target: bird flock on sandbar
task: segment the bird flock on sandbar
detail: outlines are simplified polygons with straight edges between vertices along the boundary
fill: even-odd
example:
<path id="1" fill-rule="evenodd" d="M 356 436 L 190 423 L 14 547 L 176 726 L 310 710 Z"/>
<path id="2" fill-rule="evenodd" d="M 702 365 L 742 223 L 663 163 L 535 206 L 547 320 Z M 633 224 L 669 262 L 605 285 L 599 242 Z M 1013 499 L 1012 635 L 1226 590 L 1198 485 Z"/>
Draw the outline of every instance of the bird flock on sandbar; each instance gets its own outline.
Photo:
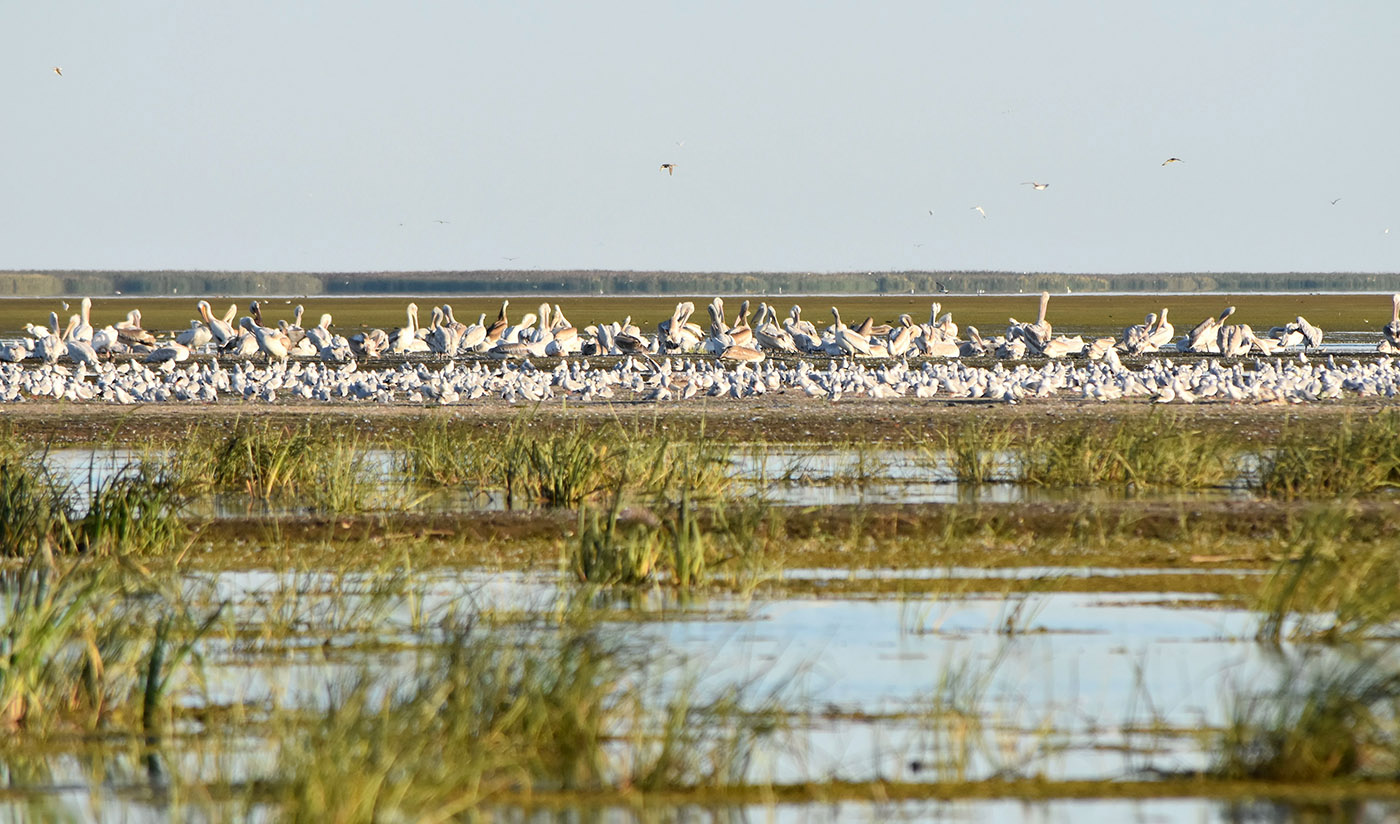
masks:
<path id="1" fill-rule="evenodd" d="M 551 398 L 663 402 L 705 397 L 743 398 L 783 392 L 833 400 L 849 397 L 1003 401 L 1053 397 L 1097 400 L 1299 402 L 1367 395 L 1393 397 L 1400 388 L 1400 372 L 1388 357 L 1339 365 L 1333 356 L 1311 361 L 1305 355 L 1322 345 L 1323 332 L 1301 316 L 1261 334 L 1245 324 L 1230 323 L 1233 305 L 1179 333 L 1164 308 L 1112 338 L 1056 335 L 1047 317 L 1050 294 L 1042 292 L 1036 321 L 1010 320 L 1003 334 L 985 338 L 974 325 L 961 328 L 937 301 L 924 323 L 902 313 L 894 323 L 878 324 L 870 317 L 851 327 L 832 306 L 830 323 L 819 327 L 794 306 L 781 320 L 776 306 L 745 300 L 732 317 L 719 297 L 707 304 L 708 326 L 694 322 L 695 304 L 684 300 L 649 333 L 628 319 L 576 328 L 557 304 L 544 303 L 512 323 L 507 299 L 492 322 L 484 312 L 471 325 L 459 322 L 450 305 L 432 307 L 430 323 L 421 326 L 417 304 L 407 304 L 404 325 L 391 331 L 373 328 L 342 336 L 329 313 L 307 328 L 299 305 L 291 318 L 270 323 L 256 300 L 236 322 L 237 304 L 217 316 L 208 300 L 199 300 L 188 329 L 159 336 L 143 327 L 139 308 L 109 326 L 94 327 L 88 297 L 64 326 L 53 311 L 46 325 L 26 324 L 27 337 L 0 345 L 0 402 L 46 399 L 132 403 L 301 400 L 455 404 L 488 398 L 537 403 Z M 1400 297 L 1397 292 L 1377 352 L 1400 353 Z M 1156 353 L 1219 356 L 1200 358 L 1142 357 Z M 1121 356 L 1139 357 L 1139 366 L 1124 366 Z M 558 359 L 549 369 L 534 364 L 540 359 Z M 988 365 L 962 362 L 973 357 L 988 360 Z M 1298 358 L 1267 358 L 1285 353 L 1299 353 Z"/>

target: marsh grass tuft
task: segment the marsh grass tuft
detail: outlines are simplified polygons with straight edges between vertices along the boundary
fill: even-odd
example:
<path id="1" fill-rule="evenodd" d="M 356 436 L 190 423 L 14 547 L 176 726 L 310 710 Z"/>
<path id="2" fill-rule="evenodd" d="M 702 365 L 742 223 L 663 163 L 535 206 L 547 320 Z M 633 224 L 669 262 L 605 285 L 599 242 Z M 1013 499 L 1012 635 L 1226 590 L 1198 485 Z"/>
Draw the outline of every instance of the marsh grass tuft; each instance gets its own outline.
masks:
<path id="1" fill-rule="evenodd" d="M 356 433 L 338 434 L 306 424 L 298 426 L 282 425 L 266 421 L 237 421 L 229 432 L 197 430 L 179 444 L 165 467 L 178 486 L 197 492 L 241 491 L 256 500 L 286 502 L 321 511 L 354 512 L 402 502 L 402 497 L 386 487 L 372 470 L 368 449 Z"/>
<path id="2" fill-rule="evenodd" d="M 1220 738 L 1215 771 L 1224 778 L 1288 782 L 1309 782 L 1364 775 L 1393 777 L 1400 762 L 1400 731 L 1397 727 L 1397 711 L 1400 707 L 1400 674 L 1386 658 L 1369 655 L 1350 662 L 1308 663 L 1289 666 L 1273 689 L 1237 696 L 1229 709 L 1230 718 Z"/>
<path id="3" fill-rule="evenodd" d="M 64 493 L 38 461 L 16 455 L 0 456 L 0 554 L 11 557 L 27 557 L 63 537 L 72 515 Z"/>
<path id="4" fill-rule="evenodd" d="M 148 581 L 133 580 L 121 567 L 101 560 L 82 559 L 67 565 L 44 547 L 30 556 L 19 570 L 0 574 L 3 621 L 0 625 L 0 725 L 14 733 L 40 737 L 69 728 L 95 729 L 98 725 L 124 726 L 152 725 L 171 688 L 188 677 L 185 665 L 197 643 L 219 617 L 221 607 L 200 618 L 186 602 L 168 590 L 155 596 Z"/>
<path id="5" fill-rule="evenodd" d="M 1254 607 L 1262 615 L 1257 638 L 1276 644 L 1287 638 L 1352 643 L 1396 634 L 1400 620 L 1400 560 L 1389 541 L 1367 540 L 1356 527 L 1354 502 L 1309 505 L 1290 518 L 1281 540 L 1284 557 L 1275 565 Z"/>
<path id="6" fill-rule="evenodd" d="M 1005 463 L 1015 441 L 1015 433 L 1008 427 L 962 426 L 938 431 L 936 438 L 925 436 L 915 442 L 921 464 L 938 468 L 946 467 L 954 480 L 961 484 L 977 485 L 999 480 L 1010 480 Z"/>
<path id="7" fill-rule="evenodd" d="M 1400 412 L 1390 409 L 1358 421 L 1350 416 L 1343 417 L 1337 425 L 1321 433 L 1295 424 L 1285 429 L 1272 449 L 1262 456 L 1258 475 L 1260 488 L 1266 493 L 1287 498 L 1302 497 L 1318 497 L 1367 493 L 1400 487 Z"/>
<path id="8" fill-rule="evenodd" d="M 1121 485 L 1142 488 L 1172 487 L 1193 489 L 1224 485 L 1239 475 L 1235 446 L 1222 434 L 1190 427 L 1174 414 L 1155 411 L 1146 417 L 1125 419 L 1107 433 L 1094 426 L 1071 427 L 1044 435 L 1029 435 L 1020 444 L 1020 481 L 1041 486 L 1080 486 Z"/>
<path id="9" fill-rule="evenodd" d="M 599 634 L 585 617 L 570 616 L 554 635 L 523 646 L 509 632 L 485 632 L 470 624 L 444 630 L 442 643 L 418 656 L 417 674 L 397 688 L 387 689 L 366 675 L 335 692 L 326 711 L 310 723 L 306 734 L 285 741 L 278 762 L 281 814 L 291 820 L 375 821 L 393 819 L 440 820 L 461 814 L 504 792 L 616 790 L 628 786 L 674 789 L 727 785 L 741 780 L 753 746 L 773 729 L 772 715 L 740 711 L 744 696 L 729 690 L 707 700 L 686 688 L 657 703 L 641 693 L 656 660 Z"/>

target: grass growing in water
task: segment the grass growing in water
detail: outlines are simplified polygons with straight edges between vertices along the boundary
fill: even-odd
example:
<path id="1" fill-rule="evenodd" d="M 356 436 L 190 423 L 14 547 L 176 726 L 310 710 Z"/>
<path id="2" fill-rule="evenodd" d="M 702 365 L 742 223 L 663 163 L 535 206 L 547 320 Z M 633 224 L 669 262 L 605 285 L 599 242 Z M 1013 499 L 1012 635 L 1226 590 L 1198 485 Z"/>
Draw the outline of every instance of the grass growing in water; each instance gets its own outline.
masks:
<path id="1" fill-rule="evenodd" d="M 42 736 L 67 728 L 94 729 L 102 725 L 150 730 L 161 725 L 159 715 L 173 685 L 184 677 L 182 666 L 221 612 L 221 607 L 200 618 L 168 592 L 153 597 L 147 585 L 127 579 L 116 566 L 84 559 L 66 566 L 44 548 L 32 554 L 21 569 L 0 575 L 3 621 L 0 625 L 0 725 L 15 735 Z"/>
<path id="2" fill-rule="evenodd" d="M 1312 504 L 1291 520 L 1281 540 L 1286 557 L 1276 564 L 1254 608 L 1262 614 L 1258 638 L 1277 644 L 1286 637 L 1329 642 L 1357 642 L 1395 634 L 1400 616 L 1400 561 L 1390 541 L 1363 540 L 1355 524 L 1355 503 Z"/>
<path id="3" fill-rule="evenodd" d="M 241 491 L 253 498 L 268 501 L 294 501 L 300 505 L 324 511 L 353 512 L 391 503 L 396 499 L 385 491 L 369 466 L 367 449 L 356 434 L 340 435 L 308 425 L 290 426 L 261 421 L 238 421 L 228 433 L 197 430 L 177 447 L 168 467 L 181 484 L 194 491 Z"/>
<path id="4" fill-rule="evenodd" d="M 556 635 L 535 646 L 522 645 L 507 633 L 484 633 L 470 625 L 448 630 L 441 644 L 420 656 L 417 675 L 396 689 L 385 689 L 365 676 L 333 696 L 330 707 L 310 724 L 308 733 L 284 742 L 276 771 L 282 815 L 292 820 L 378 821 L 391 819 L 444 820 L 475 808 L 499 794 L 538 791 L 615 791 L 624 787 L 665 788 L 721 787 L 741 781 L 752 749 L 774 726 L 770 713 L 739 711 L 742 695 L 724 689 L 708 700 L 685 688 L 658 704 L 642 692 L 657 661 L 603 637 L 572 615 Z"/>
<path id="5" fill-rule="evenodd" d="M 1144 418 L 1125 419 L 1108 434 L 1089 426 L 1072 427 L 1042 436 L 1031 435 L 1019 444 L 1021 482 L 1042 486 L 1128 485 L 1139 488 L 1175 487 L 1192 489 L 1223 485 L 1238 475 L 1237 460 L 1231 442 L 1222 434 L 1191 428 L 1175 415 L 1155 412 Z"/>
<path id="6" fill-rule="evenodd" d="M 1239 696 L 1230 708 L 1230 719 L 1221 736 L 1215 769 L 1224 778 L 1289 782 L 1306 782 L 1364 775 L 1393 777 L 1400 763 L 1400 730 L 1397 726 L 1397 711 L 1400 707 L 1400 674 L 1392 663 L 1380 657 L 1368 656 L 1351 662 L 1293 666 L 1282 674 L 1273 690 Z"/>
<path id="7" fill-rule="evenodd" d="M 1259 472 L 1259 487 L 1269 494 L 1288 498 L 1308 496 L 1317 497 L 1367 493 L 1400 487 L 1400 413 L 1392 409 L 1358 421 L 1350 416 L 1344 417 L 1337 426 L 1325 432 L 1306 431 L 1298 424 L 1285 429 L 1274 448 L 1263 457 Z"/>
<path id="8" fill-rule="evenodd" d="M 760 576 L 769 543 L 782 537 L 784 519 L 761 502 L 730 507 L 718 506 L 702 511 L 686 492 L 676 501 L 667 503 L 654 510 L 629 510 L 627 520 L 622 520 L 621 497 L 615 494 L 605 514 L 588 507 L 580 508 L 577 541 L 568 548 L 565 562 L 581 582 L 610 586 L 636 586 L 652 582 L 664 573 L 667 582 L 685 590 L 709 582 L 718 569 L 728 567 L 731 571 L 730 584 L 747 584 Z"/>

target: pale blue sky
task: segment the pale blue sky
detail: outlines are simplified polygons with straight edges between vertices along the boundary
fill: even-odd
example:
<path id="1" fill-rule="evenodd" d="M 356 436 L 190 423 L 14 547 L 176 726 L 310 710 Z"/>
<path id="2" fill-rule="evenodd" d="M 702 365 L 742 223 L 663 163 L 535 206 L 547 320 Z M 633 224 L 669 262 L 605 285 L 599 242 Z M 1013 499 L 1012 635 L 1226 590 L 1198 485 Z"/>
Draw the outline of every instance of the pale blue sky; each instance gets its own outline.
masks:
<path id="1" fill-rule="evenodd" d="M 48 0 L 0 8 L 0 148 L 0 268 L 134 268 L 330 270 L 564 268 L 744 270 L 989 269 L 1113 272 L 1206 270 L 1395 271 L 1400 260 L 1400 163 L 1397 159 L 1400 3 L 1239 2 L 867 3 L 757 2 L 392 2 L 344 0 L 102 3 Z"/>

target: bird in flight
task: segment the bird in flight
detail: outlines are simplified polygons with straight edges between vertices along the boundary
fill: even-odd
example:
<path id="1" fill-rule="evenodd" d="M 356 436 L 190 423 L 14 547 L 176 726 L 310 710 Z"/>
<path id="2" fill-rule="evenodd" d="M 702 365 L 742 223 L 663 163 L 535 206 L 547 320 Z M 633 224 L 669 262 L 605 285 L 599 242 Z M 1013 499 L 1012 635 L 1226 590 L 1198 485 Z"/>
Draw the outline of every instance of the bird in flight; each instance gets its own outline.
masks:
<path id="1" fill-rule="evenodd" d="M 1338 197 L 1340 198 L 1333 199 L 1330 201 L 1331 205 L 1336 205 L 1342 198 Z"/>
<path id="2" fill-rule="evenodd" d="M 502 256 L 504 260 L 510 261 L 514 261 L 520 258 L 517 257 L 519 256 Z"/>
<path id="3" fill-rule="evenodd" d="M 1181 158 L 1175 157 L 1170 157 L 1161 164 L 1161 165 L 1165 166 L 1171 163 L 1175 163 L 1184 162 Z"/>
<path id="4" fill-rule="evenodd" d="M 450 222 L 446 220 L 438 219 L 434 219 L 433 221 L 434 223 L 443 224 L 449 224 Z"/>
<path id="5" fill-rule="evenodd" d="M 59 66 L 55 66 L 51 68 L 55 74 L 61 77 L 62 75 L 62 68 Z"/>
<path id="6" fill-rule="evenodd" d="M 1040 191 L 1048 188 L 1049 184 L 1031 181 L 1029 182 L 1025 182 L 1021 185 L 1029 185 L 1033 186 L 1035 190 Z"/>
<path id="7" fill-rule="evenodd" d="M 668 174 L 672 175 L 674 174 L 674 170 L 677 164 L 673 163 L 664 163 L 660 165 L 660 169 L 668 172 Z"/>
<path id="8" fill-rule="evenodd" d="M 971 207 L 971 209 L 979 212 L 984 219 L 987 217 L 987 212 L 979 205 Z"/>

